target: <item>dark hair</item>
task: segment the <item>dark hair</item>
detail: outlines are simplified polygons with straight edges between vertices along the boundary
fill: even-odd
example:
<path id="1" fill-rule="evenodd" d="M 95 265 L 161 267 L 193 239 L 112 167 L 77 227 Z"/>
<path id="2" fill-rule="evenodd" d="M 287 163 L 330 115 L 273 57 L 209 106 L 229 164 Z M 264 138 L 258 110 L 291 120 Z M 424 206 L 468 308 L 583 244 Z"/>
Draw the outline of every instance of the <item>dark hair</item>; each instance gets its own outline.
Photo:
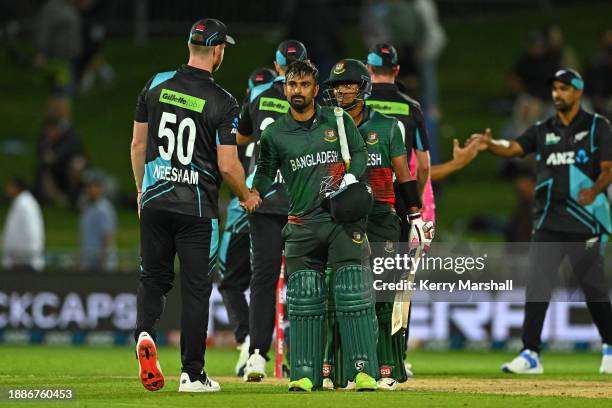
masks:
<path id="1" fill-rule="evenodd" d="M 311 75 L 314 79 L 316 84 L 318 77 L 318 70 L 314 64 L 308 60 L 302 61 L 296 61 L 289 64 L 285 73 L 285 78 L 297 75 L 298 77 L 307 76 Z"/>

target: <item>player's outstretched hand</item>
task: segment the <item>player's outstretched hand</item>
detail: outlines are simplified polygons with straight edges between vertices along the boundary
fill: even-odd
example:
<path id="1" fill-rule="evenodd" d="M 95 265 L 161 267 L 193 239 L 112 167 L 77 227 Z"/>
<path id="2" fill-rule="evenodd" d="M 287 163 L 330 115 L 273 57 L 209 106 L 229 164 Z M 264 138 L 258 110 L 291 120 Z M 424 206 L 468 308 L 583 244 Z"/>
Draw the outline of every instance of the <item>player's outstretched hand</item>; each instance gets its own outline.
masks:
<path id="1" fill-rule="evenodd" d="M 410 224 L 409 241 L 410 246 L 421 246 L 425 252 L 429 251 L 430 244 L 434 237 L 435 230 L 434 225 L 431 221 L 424 221 L 422 218 L 420 213 L 417 213 L 408 215 L 408 220 Z"/>
<path id="2" fill-rule="evenodd" d="M 250 213 L 254 212 L 261 204 L 262 201 L 260 196 L 257 190 L 253 189 L 249 194 L 248 198 L 244 201 L 240 202 L 240 206 L 246 211 Z"/>
<path id="3" fill-rule="evenodd" d="M 472 143 L 468 146 L 466 141 L 466 146 L 462 147 L 457 139 L 453 139 L 453 159 L 461 169 L 466 166 L 478 155 L 480 150 L 479 142 Z"/>

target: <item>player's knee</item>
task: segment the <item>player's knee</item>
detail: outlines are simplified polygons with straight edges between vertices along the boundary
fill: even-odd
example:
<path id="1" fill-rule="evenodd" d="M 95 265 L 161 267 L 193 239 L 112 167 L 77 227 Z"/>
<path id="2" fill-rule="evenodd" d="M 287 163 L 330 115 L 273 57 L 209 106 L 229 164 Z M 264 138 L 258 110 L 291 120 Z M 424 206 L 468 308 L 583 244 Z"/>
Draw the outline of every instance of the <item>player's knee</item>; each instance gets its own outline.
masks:
<path id="1" fill-rule="evenodd" d="M 350 265 L 341 267 L 337 270 L 334 285 L 336 309 L 339 312 L 357 312 L 371 308 L 374 304 L 374 295 L 372 285 L 372 278 L 369 269 L 359 265 Z"/>
<path id="2" fill-rule="evenodd" d="M 299 270 L 291 274 L 288 279 L 287 290 L 288 310 L 289 316 L 306 316 L 321 315 L 325 313 L 326 303 L 326 299 L 325 286 L 322 274 L 313 270 Z"/>

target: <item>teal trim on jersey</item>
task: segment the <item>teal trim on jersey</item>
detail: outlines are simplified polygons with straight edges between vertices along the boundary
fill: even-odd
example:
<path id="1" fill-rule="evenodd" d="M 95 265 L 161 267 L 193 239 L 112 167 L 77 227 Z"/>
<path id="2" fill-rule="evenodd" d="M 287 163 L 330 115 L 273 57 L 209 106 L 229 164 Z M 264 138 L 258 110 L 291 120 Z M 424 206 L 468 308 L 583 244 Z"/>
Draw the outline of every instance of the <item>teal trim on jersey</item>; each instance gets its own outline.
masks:
<path id="1" fill-rule="evenodd" d="M 595 134 L 594 136 L 596 126 L 596 122 L 599 115 L 595 113 L 593 116 L 593 119 L 590 131 L 590 142 L 591 152 L 595 152 L 597 150 L 597 146 L 595 146 L 594 139 Z"/>
<path id="2" fill-rule="evenodd" d="M 594 216 L 584 209 L 584 207 L 568 198 L 566 204 L 566 208 L 570 209 L 583 219 L 579 219 L 582 223 L 586 223 L 581 220 L 585 220 L 590 228 L 592 229 L 592 233 L 596 234 L 600 234 L 601 230 L 600 224 L 594 217 Z"/>
<path id="3" fill-rule="evenodd" d="M 540 228 L 547 214 L 550 205 L 553 180 L 554 179 L 550 178 L 540 183 L 536 186 L 536 191 L 540 188 L 546 186 L 548 187 L 547 198 L 546 203 L 544 207 L 544 211 L 537 223 L 536 228 Z"/>
<path id="4" fill-rule="evenodd" d="M 157 158 L 152 161 L 145 164 L 143 180 L 141 188 L 143 195 L 149 187 L 157 183 L 161 179 L 156 177 L 155 176 L 155 166 L 171 166 L 171 160 L 165 160 L 158 156 Z"/>
<path id="5" fill-rule="evenodd" d="M 257 168 L 257 165 L 255 165 L 251 174 L 247 177 L 246 181 L 245 181 L 247 186 L 249 189 L 252 188 L 253 184 L 253 182 Z"/>
<path id="6" fill-rule="evenodd" d="M 198 170 L 212 178 L 213 180 L 217 181 L 217 177 L 216 177 L 211 173 L 204 169 L 192 163 L 191 162 L 191 167 Z"/>
<path id="7" fill-rule="evenodd" d="M 144 204 L 161 195 L 174 189 L 176 187 L 172 186 L 171 187 L 160 192 L 148 198 L 144 201 L 142 202 L 141 207 L 144 208 Z"/>
<path id="8" fill-rule="evenodd" d="M 226 269 L 227 251 L 228 253 L 229 246 L 230 240 L 231 242 L 232 233 L 225 228 L 221 241 L 219 252 L 219 276 L 223 280 Z"/>
<path id="9" fill-rule="evenodd" d="M 585 219 L 581 216 L 569 206 L 566 206 L 566 211 L 576 218 L 580 222 L 591 230 L 591 233 L 595 234 L 596 232 L 596 228 Z"/>
<path id="10" fill-rule="evenodd" d="M 237 197 L 233 197 L 227 208 L 227 215 L 224 230 L 230 230 L 234 231 L 234 228 L 237 224 L 242 218 L 246 217 L 246 213 L 243 208 L 239 205 L 239 201 Z"/>
<path id="11" fill-rule="evenodd" d="M 198 199 L 199 217 L 202 217 L 202 213 L 201 196 L 198 184 L 197 186 L 196 184 L 196 190 Z M 199 170 L 199 168 L 192 163 L 191 164 L 191 168 L 194 169 Z"/>
<path id="12" fill-rule="evenodd" d="M 264 196 L 264 199 L 267 198 L 277 192 L 277 190 L 275 189 L 273 189 Z"/>
<path id="13" fill-rule="evenodd" d="M 278 50 L 277 50 L 275 55 L 275 59 L 278 64 L 284 67 L 285 66 L 287 65 L 287 60 L 285 56 Z"/>
<path id="14" fill-rule="evenodd" d="M 374 66 L 379 67 L 383 66 L 383 59 L 379 55 L 374 52 L 372 52 L 368 54 L 367 59 L 367 63 L 370 65 Z"/>
<path id="15" fill-rule="evenodd" d="M 149 90 L 150 90 L 168 80 L 174 77 L 176 73 L 176 69 L 175 71 L 169 71 L 156 74 L 156 75 L 153 79 L 149 88 Z"/>
<path id="16" fill-rule="evenodd" d="M 424 150 L 419 129 L 417 127 L 416 132 L 416 136 L 417 150 L 421 151 L 425 151 Z"/>
<path id="17" fill-rule="evenodd" d="M 541 160 L 541 156 L 540 154 L 536 154 L 535 159 L 536 157 L 536 161 L 540 161 Z"/>
<path id="18" fill-rule="evenodd" d="M 603 192 L 597 195 L 593 203 L 581 207 L 584 211 L 588 213 L 604 228 L 607 233 L 612 233 L 612 223 L 610 215 L 610 206 L 606 194 Z M 577 202 L 579 193 L 583 189 L 593 187 L 594 181 L 574 165 L 570 165 L 569 171 L 570 197 Z"/>
<path id="19" fill-rule="evenodd" d="M 249 101 L 252 102 L 257 98 L 260 94 L 269 89 L 273 86 L 274 81 L 272 82 L 271 82 L 259 85 L 253 88 L 250 93 L 250 97 Z"/>
<path id="20" fill-rule="evenodd" d="M 219 224 L 217 218 L 211 218 L 211 225 L 212 229 L 211 234 L 209 256 L 209 275 L 211 274 L 217 261 L 217 256 L 219 248 Z"/>
<path id="21" fill-rule="evenodd" d="M 605 234 L 601 234 L 600 239 L 600 253 L 603 257 L 605 254 L 605 249 L 606 245 L 609 240 L 609 235 L 604 233 Z"/>

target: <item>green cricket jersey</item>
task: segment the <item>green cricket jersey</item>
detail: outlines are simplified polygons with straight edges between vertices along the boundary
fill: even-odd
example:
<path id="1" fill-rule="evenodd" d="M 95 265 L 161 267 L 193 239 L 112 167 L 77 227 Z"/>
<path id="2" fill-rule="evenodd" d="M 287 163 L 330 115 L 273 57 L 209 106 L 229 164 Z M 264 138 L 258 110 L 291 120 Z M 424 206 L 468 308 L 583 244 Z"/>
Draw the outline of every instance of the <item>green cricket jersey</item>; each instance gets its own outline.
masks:
<path id="1" fill-rule="evenodd" d="M 399 156 L 406 155 L 406 150 L 399 125 L 397 119 L 382 114 L 369 107 L 366 108 L 363 121 L 358 128 L 367 145 L 368 155 L 366 177 L 366 182 L 371 186 L 374 198 L 374 204 L 370 214 L 388 213 L 394 208 L 395 200 L 393 177 L 392 159 Z"/>
<path id="2" fill-rule="evenodd" d="M 316 115 L 309 130 L 294 120 L 290 112 L 280 117 L 266 128 L 261 137 L 259 155 L 253 185 L 264 198 L 273 183 L 278 169 L 280 169 L 290 201 L 289 220 L 296 223 L 308 220 L 329 220 L 331 216 L 320 208 L 320 204 L 326 192 L 335 191 L 345 172 L 345 167 L 341 156 L 336 119 L 333 112 L 333 108 L 316 105 Z M 349 171 L 359 179 L 366 170 L 367 152 L 364 141 L 350 116 L 344 112 L 344 122 L 351 159 Z"/>

